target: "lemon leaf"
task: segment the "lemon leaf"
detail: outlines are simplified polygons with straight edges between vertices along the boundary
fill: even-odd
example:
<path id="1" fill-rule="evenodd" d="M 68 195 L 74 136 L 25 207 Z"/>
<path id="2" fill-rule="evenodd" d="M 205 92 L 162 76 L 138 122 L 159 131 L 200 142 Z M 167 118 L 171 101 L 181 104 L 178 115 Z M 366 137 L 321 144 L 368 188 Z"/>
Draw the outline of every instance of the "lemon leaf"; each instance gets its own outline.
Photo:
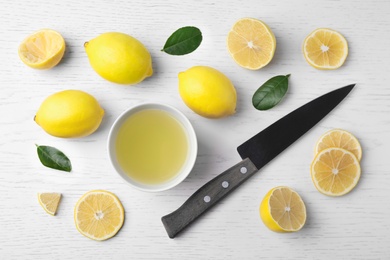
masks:
<path id="1" fill-rule="evenodd" d="M 285 75 L 287 76 L 282 75 L 276 76 L 270 79 L 263 84 L 254 94 L 252 99 L 252 103 L 255 108 L 259 110 L 267 110 L 275 106 L 282 100 L 286 93 L 288 89 L 288 79 L 291 74 Z"/>
<path id="2" fill-rule="evenodd" d="M 42 164 L 47 167 L 59 170 L 70 172 L 72 168 L 71 163 L 69 159 L 64 153 L 57 149 L 53 147 L 47 146 L 38 146 L 37 144 L 37 150 L 38 156 Z"/>
<path id="3" fill-rule="evenodd" d="M 192 52 L 197 49 L 200 45 L 202 40 L 202 33 L 198 28 L 190 26 L 186 26 L 179 29 L 174 32 L 167 40 L 162 50 L 160 50 L 172 55 L 183 55 L 188 54 Z"/>

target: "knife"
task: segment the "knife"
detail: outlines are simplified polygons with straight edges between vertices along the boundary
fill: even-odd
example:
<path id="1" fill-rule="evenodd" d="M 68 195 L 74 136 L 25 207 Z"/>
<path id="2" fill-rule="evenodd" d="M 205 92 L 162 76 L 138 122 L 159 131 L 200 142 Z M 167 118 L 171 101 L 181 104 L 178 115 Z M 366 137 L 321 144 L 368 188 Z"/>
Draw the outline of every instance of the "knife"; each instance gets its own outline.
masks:
<path id="1" fill-rule="evenodd" d="M 165 216 L 161 219 L 169 237 L 173 238 L 180 232 L 218 202 L 224 198 L 245 181 L 303 135 L 324 117 L 344 99 L 356 84 L 352 84 L 335 90 L 319 97 L 293 111 L 254 136 L 239 146 L 237 150 L 243 160 L 229 169 L 215 177 L 200 188 L 184 202 L 184 204 L 175 211 Z"/>

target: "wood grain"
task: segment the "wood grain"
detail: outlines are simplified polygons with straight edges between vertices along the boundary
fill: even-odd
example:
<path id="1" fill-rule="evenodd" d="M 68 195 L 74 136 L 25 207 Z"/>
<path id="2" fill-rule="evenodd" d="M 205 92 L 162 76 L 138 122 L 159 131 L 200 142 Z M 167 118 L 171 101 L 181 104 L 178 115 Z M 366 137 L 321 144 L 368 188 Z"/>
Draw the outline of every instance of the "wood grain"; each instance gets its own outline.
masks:
<path id="1" fill-rule="evenodd" d="M 387 82 L 390 65 L 389 39 L 390 17 L 390 2 L 385 0 L 283 1 L 163 1 L 102 1 L 52 1 L 48 0 L 26 1 L 0 1 L 0 49 L 2 60 L 0 64 L 0 171 L 0 259 L 245 259 L 390 259 L 389 209 L 390 183 L 388 149 L 390 142 L 390 89 Z M 128 107 L 147 101 L 159 101 L 175 106 L 190 119 L 198 136 L 199 152 L 194 170 L 182 184 L 166 192 L 146 193 L 131 188 L 116 175 L 108 160 L 106 142 L 109 129 L 117 116 Z M 357 84 L 353 92 L 323 121 L 259 172 L 179 237 L 174 240 L 168 239 L 160 218 L 176 209 L 199 187 L 240 160 L 235 148 L 254 134 L 301 105 L 326 92 L 352 83 Z M 344 197 L 332 198 L 320 194 L 312 184 L 309 171 L 315 142 L 321 134 L 332 128 L 343 128 L 355 134 L 363 146 L 362 177 L 354 191 Z M 119 86 L 103 80 L 91 69 L 82 44 L 106 31 L 118 31 L 130 34 L 142 41 L 150 51 L 153 59 L 154 76 L 134 87 Z M 32 120 L 40 104 L 48 95 L 64 89 L 81 89 L 95 96 L 106 112 L 102 127 L 91 136 L 80 139 L 59 139 L 47 135 Z M 210 120 L 194 114 L 181 100 L 177 90 L 177 73 L 195 65 L 207 65 L 219 69 L 233 81 L 238 93 L 237 114 L 226 119 Z M 73 207 L 80 196 L 91 189 L 106 189 L 113 192 L 121 199 L 126 211 L 125 225 L 115 238 L 101 243 L 87 239 L 78 233 L 73 222 Z M 226 50 L 226 35 L 235 21 L 243 17 L 254 17 L 265 21 L 275 33 L 278 46 L 273 61 L 261 71 L 248 71 L 235 64 Z M 281 234 L 270 232 L 260 220 L 258 209 L 261 200 L 268 190 L 279 185 L 290 186 L 302 196 L 308 210 L 308 223 L 299 233 Z M 301 46 L 305 36 L 318 27 L 329 27 L 342 33 L 349 42 L 349 56 L 344 66 L 334 71 L 319 71 L 309 66 L 302 55 Z M 26 36 L 42 28 L 51 28 L 59 31 L 66 39 L 67 49 L 63 61 L 51 71 L 37 71 L 26 67 L 18 58 L 17 47 Z M 253 92 L 271 76 L 291 73 L 289 90 L 284 100 L 272 110 L 261 112 L 251 106 Z M 195 52 L 182 57 L 170 56 L 160 51 L 168 36 L 178 28 L 187 25 L 197 26 L 203 33 L 203 42 Z M 70 174 L 43 167 L 37 158 L 35 144 L 55 146 L 68 155 L 74 168 Z M 57 216 L 51 218 L 39 205 L 35 194 L 47 191 L 62 192 L 63 198 Z"/>

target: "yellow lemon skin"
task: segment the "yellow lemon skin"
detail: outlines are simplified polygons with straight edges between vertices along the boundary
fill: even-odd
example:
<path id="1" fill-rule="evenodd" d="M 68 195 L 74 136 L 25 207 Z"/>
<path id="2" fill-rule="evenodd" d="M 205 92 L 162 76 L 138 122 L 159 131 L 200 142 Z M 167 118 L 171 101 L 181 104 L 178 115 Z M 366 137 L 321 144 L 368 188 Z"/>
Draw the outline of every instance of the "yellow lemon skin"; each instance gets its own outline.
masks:
<path id="1" fill-rule="evenodd" d="M 88 136 L 98 129 L 104 115 L 104 111 L 100 106 L 98 102 L 94 97 L 87 93 L 79 90 L 66 90 L 53 94 L 45 99 L 38 110 L 34 119 L 36 123 L 44 129 L 50 135 L 63 138 L 74 138 Z"/>
<path id="2" fill-rule="evenodd" d="M 234 114 L 236 108 L 237 96 L 235 88 L 229 78 L 219 71 L 213 68 L 205 66 L 195 66 L 183 72 L 180 72 L 178 76 L 179 80 L 179 93 L 186 105 L 196 113 L 207 118 L 222 118 Z"/>
<path id="3" fill-rule="evenodd" d="M 120 84 L 131 84 L 131 85 L 139 83 L 147 77 L 150 77 L 153 73 L 151 56 L 149 52 L 143 44 L 132 36 L 123 33 L 115 32 L 107 32 L 109 33 L 104 33 L 84 44 L 85 50 L 89 59 L 91 66 L 100 76 L 109 81 Z"/>
<path id="4" fill-rule="evenodd" d="M 271 211 L 269 203 L 270 198 L 275 188 L 273 189 L 271 189 L 266 195 L 262 201 L 260 205 L 260 214 L 261 218 L 264 223 L 269 229 L 273 231 L 278 232 L 284 233 L 285 232 L 272 217 L 270 213 Z"/>

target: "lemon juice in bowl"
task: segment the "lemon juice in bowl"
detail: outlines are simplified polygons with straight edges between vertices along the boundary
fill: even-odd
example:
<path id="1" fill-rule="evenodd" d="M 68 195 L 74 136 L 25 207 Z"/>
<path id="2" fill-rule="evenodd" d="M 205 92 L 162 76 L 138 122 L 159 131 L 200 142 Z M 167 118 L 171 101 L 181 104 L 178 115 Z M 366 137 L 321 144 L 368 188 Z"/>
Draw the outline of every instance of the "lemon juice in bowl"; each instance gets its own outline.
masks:
<path id="1" fill-rule="evenodd" d="M 109 153 L 112 164 L 119 174 L 128 182 L 134 186 L 142 190 L 153 191 L 158 191 L 168 189 L 178 184 L 188 175 L 192 168 L 196 158 L 197 146 L 195 133 L 188 119 L 176 109 L 162 104 L 144 104 L 124 112 L 117 120 L 114 124 L 111 130 L 109 140 Z"/>

